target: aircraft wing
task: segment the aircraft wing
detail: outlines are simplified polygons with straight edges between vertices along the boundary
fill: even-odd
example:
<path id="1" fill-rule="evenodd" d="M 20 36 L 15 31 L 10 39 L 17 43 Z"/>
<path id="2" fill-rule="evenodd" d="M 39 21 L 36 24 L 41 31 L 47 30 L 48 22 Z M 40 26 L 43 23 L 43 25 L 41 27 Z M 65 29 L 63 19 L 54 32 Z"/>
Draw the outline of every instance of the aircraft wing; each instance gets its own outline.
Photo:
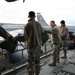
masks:
<path id="1" fill-rule="evenodd" d="M 9 32 L 13 37 L 17 36 L 19 34 L 23 34 L 23 30 L 21 29 L 17 29 L 19 30 L 14 30 Z"/>
<path id="2" fill-rule="evenodd" d="M 13 37 L 17 36 L 19 34 L 23 34 L 23 29 L 17 29 L 19 30 L 8 31 Z M 0 41 L 4 40 L 4 38 L 2 37 L 0 37 Z"/>

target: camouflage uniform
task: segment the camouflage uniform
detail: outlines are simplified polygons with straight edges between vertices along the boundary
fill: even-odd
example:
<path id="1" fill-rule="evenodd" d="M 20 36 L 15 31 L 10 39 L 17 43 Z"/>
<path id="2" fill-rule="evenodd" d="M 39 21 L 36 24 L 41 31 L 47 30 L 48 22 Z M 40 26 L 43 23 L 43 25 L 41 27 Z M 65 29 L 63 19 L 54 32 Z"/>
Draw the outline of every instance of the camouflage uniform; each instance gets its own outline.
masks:
<path id="1" fill-rule="evenodd" d="M 34 75 L 35 72 L 36 74 L 39 75 L 40 71 L 40 52 L 41 48 L 40 47 L 36 47 L 32 49 L 28 49 L 28 67 L 27 68 L 29 75 Z"/>
<path id="2" fill-rule="evenodd" d="M 42 41 L 41 35 L 42 31 L 42 28 L 40 24 L 36 21 L 34 19 L 30 19 L 28 23 L 26 25 L 24 29 L 24 36 L 26 41 L 25 42 L 28 49 L 28 69 L 27 67 L 28 73 L 30 75 L 34 75 L 35 72 L 37 74 L 35 75 L 39 75 L 40 71 L 40 56 Z"/>
<path id="3" fill-rule="evenodd" d="M 60 45 L 61 40 L 59 30 L 57 26 L 56 25 L 48 31 L 51 35 L 51 43 L 52 41 L 51 47 L 53 51 L 53 55 L 52 53 L 53 57 L 53 62 L 57 63 L 56 62 L 56 60 L 60 58 L 59 57 Z"/>
<path id="4" fill-rule="evenodd" d="M 68 28 L 66 27 L 60 27 L 60 34 L 62 42 L 63 51 L 65 56 L 66 56 L 67 52 L 67 46 L 68 34 Z"/>

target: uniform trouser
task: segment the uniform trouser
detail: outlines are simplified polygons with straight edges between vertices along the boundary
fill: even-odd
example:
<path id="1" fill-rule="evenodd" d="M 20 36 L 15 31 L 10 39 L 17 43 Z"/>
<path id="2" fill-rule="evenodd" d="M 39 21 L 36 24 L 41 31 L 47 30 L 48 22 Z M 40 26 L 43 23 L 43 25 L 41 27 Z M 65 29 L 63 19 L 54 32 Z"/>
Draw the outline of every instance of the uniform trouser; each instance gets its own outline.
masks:
<path id="1" fill-rule="evenodd" d="M 52 47 L 51 45 L 53 52 L 53 58 L 54 62 L 57 62 L 55 61 L 59 59 L 60 48 L 60 44 L 52 44 Z"/>
<path id="2" fill-rule="evenodd" d="M 39 75 L 40 71 L 40 56 L 41 48 L 40 47 L 36 47 L 32 49 L 28 49 L 28 65 L 27 69 L 28 71 L 28 75 L 34 75 L 34 73 L 37 75 Z"/>
<path id="3" fill-rule="evenodd" d="M 1 36 L 6 39 L 11 36 L 8 32 L 4 30 L 5 29 L 0 26 L 0 36 Z"/>
<path id="4" fill-rule="evenodd" d="M 67 41 L 66 40 L 62 40 L 62 45 L 64 54 L 66 55 L 67 53 Z"/>

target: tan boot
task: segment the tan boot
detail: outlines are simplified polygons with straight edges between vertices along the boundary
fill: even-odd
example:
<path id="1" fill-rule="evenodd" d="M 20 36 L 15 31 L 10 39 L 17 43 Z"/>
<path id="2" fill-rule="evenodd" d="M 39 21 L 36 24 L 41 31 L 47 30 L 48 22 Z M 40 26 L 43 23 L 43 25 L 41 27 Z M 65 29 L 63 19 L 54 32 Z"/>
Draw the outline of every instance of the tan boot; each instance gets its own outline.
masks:
<path id="1" fill-rule="evenodd" d="M 65 59 L 67 58 L 67 56 L 63 56 L 60 58 Z"/>
<path id="2" fill-rule="evenodd" d="M 67 57 L 66 53 L 65 52 L 64 56 L 61 57 L 62 59 L 66 59 Z"/>
<path id="3" fill-rule="evenodd" d="M 60 63 L 58 58 L 56 61 L 58 63 Z"/>
<path id="4" fill-rule="evenodd" d="M 48 64 L 50 66 L 56 66 L 56 58 L 53 57 L 53 62 Z"/>
<path id="5" fill-rule="evenodd" d="M 35 73 L 34 73 L 34 75 L 40 75 Z"/>
<path id="6" fill-rule="evenodd" d="M 56 66 L 56 62 L 52 62 L 52 63 L 47 64 L 50 66 Z"/>
<path id="7" fill-rule="evenodd" d="M 31 73 L 30 73 L 27 75 L 35 75 Z"/>

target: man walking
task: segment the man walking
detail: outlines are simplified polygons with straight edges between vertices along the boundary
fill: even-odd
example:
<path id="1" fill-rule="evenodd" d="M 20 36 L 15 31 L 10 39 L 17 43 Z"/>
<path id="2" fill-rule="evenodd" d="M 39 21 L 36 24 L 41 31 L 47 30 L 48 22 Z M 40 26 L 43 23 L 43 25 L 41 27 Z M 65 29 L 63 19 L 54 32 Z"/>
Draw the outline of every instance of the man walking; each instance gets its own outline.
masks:
<path id="1" fill-rule="evenodd" d="M 65 21 L 63 20 L 59 23 L 61 24 L 60 29 L 60 34 L 62 42 L 63 52 L 64 52 L 64 56 L 60 57 L 63 58 L 67 58 L 67 46 L 68 34 L 68 29 L 65 24 Z"/>
<path id="2" fill-rule="evenodd" d="M 53 52 L 52 56 L 53 54 L 53 62 L 48 64 L 50 65 L 48 66 L 56 66 L 56 62 L 60 63 L 59 62 L 59 57 L 60 45 L 60 40 L 61 42 L 59 30 L 55 23 L 55 21 L 50 21 L 50 23 L 51 29 L 47 31 L 51 34 L 52 38 L 51 39 L 52 43 L 51 47 L 52 47 Z"/>

